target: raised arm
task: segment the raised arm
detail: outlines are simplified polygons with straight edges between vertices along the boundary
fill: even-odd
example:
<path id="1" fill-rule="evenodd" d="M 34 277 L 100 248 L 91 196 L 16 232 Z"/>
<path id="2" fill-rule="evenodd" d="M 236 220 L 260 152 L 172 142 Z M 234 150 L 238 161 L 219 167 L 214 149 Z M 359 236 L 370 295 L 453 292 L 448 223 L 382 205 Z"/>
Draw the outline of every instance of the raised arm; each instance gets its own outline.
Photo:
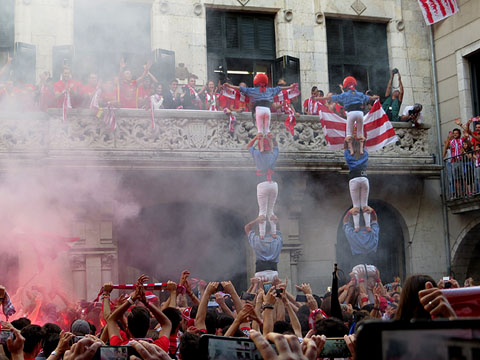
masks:
<path id="1" fill-rule="evenodd" d="M 453 140 L 453 133 L 450 131 L 448 136 L 444 143 L 443 156 L 441 157 L 445 158 L 450 144 L 451 140 Z"/>
<path id="2" fill-rule="evenodd" d="M 171 307 L 176 308 L 177 306 L 177 284 L 174 282 L 169 280 L 167 283 L 167 290 L 169 291 L 170 295 L 168 299 L 165 303 L 162 304 L 161 309 L 162 310 L 163 310 L 168 307 Z"/>
<path id="3" fill-rule="evenodd" d="M 259 218 L 257 218 L 253 220 L 252 221 L 245 225 L 244 229 L 247 236 L 248 236 L 250 232 L 251 232 L 254 225 L 258 222 Z"/>
<path id="4" fill-rule="evenodd" d="M 403 84 L 402 82 L 400 73 L 398 73 L 399 87 L 399 93 L 400 91 L 399 97 L 399 101 L 402 102 L 403 102 L 404 90 Z"/>
<path id="5" fill-rule="evenodd" d="M 274 292 L 277 290 L 272 286 L 267 293 L 264 298 L 264 305 L 263 303 L 264 311 L 264 319 L 263 334 L 265 337 L 268 333 L 273 332 L 274 320 L 274 312 L 275 308 L 274 307 L 276 299 L 275 300 Z"/>
<path id="6" fill-rule="evenodd" d="M 300 338 L 302 337 L 302 334 L 301 325 L 297 316 L 292 306 L 288 300 L 285 290 L 282 294 L 282 300 L 287 310 L 292 327 L 296 336 Z"/>
<path id="7" fill-rule="evenodd" d="M 240 87 L 238 86 L 233 85 L 228 83 L 224 83 L 223 85 L 228 88 L 234 89 L 236 90 L 240 90 Z"/>
<path id="8" fill-rule="evenodd" d="M 190 273 L 188 270 L 184 270 L 181 275 L 180 281 L 179 283 L 180 285 L 185 287 L 186 291 L 186 293 L 190 298 L 192 300 L 193 304 L 198 306 L 200 302 L 200 301 L 196 295 L 194 294 L 188 281 L 188 276 L 189 278 Z"/>
<path id="9" fill-rule="evenodd" d="M 206 324 L 205 322 L 208 304 L 209 299 L 210 295 L 211 295 L 215 293 L 219 283 L 217 282 L 209 282 L 204 293 L 203 294 L 200 300 L 200 302 L 195 319 L 195 326 L 199 329 L 206 329 Z"/>
<path id="10" fill-rule="evenodd" d="M 234 303 L 235 309 L 237 313 L 242 309 L 243 305 L 241 300 L 237 293 L 235 288 L 231 281 L 223 281 L 221 283 L 224 289 L 224 292 L 231 295 L 233 303 Z"/>
<path id="11" fill-rule="evenodd" d="M 249 150 L 253 145 L 254 147 L 254 145 L 257 140 L 262 138 L 263 136 L 263 134 L 261 133 L 257 133 L 257 135 L 252 139 L 250 141 L 247 145 L 247 150 Z"/>
<path id="12" fill-rule="evenodd" d="M 147 309 L 151 312 L 160 325 L 161 327 L 159 334 L 160 337 L 164 336 L 169 337 L 171 332 L 172 325 L 171 322 L 165 314 L 158 308 L 154 305 L 148 302 L 143 293 L 142 301 Z"/>
<path id="13" fill-rule="evenodd" d="M 390 76 L 385 93 L 385 97 L 389 97 L 391 93 L 392 84 L 394 75 L 394 74 L 392 69 Z"/>

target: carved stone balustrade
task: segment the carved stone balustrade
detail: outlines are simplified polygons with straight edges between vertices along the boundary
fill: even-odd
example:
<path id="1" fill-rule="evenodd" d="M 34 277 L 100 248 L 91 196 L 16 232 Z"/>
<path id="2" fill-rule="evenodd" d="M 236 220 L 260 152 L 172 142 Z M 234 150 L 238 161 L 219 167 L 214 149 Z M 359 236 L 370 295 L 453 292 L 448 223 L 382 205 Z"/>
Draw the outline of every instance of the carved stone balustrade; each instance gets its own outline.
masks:
<path id="1" fill-rule="evenodd" d="M 131 167 L 163 169 L 175 168 L 232 169 L 252 168 L 252 162 L 245 146 L 257 133 L 250 113 L 238 114 L 234 133 L 229 133 L 229 122 L 227 116 L 221 112 L 181 110 L 155 110 L 156 128 L 152 129 L 150 112 L 144 110 L 116 109 L 116 129 L 112 130 L 90 110 L 76 109 L 69 110 L 67 118 L 63 123 L 61 109 L 51 109 L 46 113 L 0 113 L 0 158 L 5 167 L 9 160 L 20 161 L 37 160 L 81 166 L 94 159 L 96 165 L 120 168 Z M 280 153 L 277 170 L 310 171 L 346 171 L 342 151 L 334 152 L 328 149 L 318 116 L 298 116 L 294 137 L 284 127 L 284 117 L 273 114 L 271 129 L 279 141 Z M 439 167 L 434 164 L 432 145 L 429 140 L 428 125 L 413 129 L 407 123 L 395 123 L 394 127 L 399 138 L 398 142 L 370 155 L 370 172 L 411 173 L 429 175 L 438 173 Z"/>

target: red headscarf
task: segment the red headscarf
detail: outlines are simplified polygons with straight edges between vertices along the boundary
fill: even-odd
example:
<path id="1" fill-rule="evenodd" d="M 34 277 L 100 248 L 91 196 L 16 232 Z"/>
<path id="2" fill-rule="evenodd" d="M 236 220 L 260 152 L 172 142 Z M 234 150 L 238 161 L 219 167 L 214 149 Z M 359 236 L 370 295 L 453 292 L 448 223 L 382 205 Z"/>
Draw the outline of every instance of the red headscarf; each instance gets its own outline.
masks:
<path id="1" fill-rule="evenodd" d="M 263 73 L 260 73 L 256 75 L 254 79 L 254 85 L 256 86 L 260 86 L 260 90 L 261 92 L 265 92 L 266 91 L 266 87 L 268 84 L 268 79 L 267 75 Z"/>
<path id="2" fill-rule="evenodd" d="M 343 88 L 345 89 L 349 89 L 354 90 L 357 84 L 357 82 L 355 78 L 351 76 L 348 76 L 344 79 L 343 84 Z"/>

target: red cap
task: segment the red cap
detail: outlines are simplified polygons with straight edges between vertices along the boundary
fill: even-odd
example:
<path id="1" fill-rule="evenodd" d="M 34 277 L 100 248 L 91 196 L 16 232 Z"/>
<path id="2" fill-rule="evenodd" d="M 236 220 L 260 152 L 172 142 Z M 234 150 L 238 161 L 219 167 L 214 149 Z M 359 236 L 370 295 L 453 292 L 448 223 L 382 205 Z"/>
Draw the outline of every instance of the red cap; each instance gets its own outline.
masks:
<path id="1" fill-rule="evenodd" d="M 355 78 L 351 76 L 348 76 L 344 79 L 343 84 L 343 88 L 346 89 L 354 89 L 357 84 L 357 82 Z"/>
<path id="2" fill-rule="evenodd" d="M 256 75 L 254 79 L 254 85 L 256 86 L 260 86 L 260 90 L 261 92 L 265 92 L 266 87 L 268 84 L 268 78 L 266 74 L 260 73 Z"/>

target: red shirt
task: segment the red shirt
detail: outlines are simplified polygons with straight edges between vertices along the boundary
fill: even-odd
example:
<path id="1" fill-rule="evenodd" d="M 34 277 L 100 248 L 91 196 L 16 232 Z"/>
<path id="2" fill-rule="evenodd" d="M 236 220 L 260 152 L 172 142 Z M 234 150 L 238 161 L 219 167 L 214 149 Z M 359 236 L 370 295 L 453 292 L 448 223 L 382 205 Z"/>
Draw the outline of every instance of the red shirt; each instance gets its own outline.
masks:
<path id="1" fill-rule="evenodd" d="M 226 109 L 224 108 L 230 109 L 231 105 L 234 105 L 234 100 L 231 99 L 223 95 L 221 95 L 218 101 L 221 108 Z"/>
<path id="2" fill-rule="evenodd" d="M 304 109 L 307 109 L 307 113 L 308 112 L 313 115 L 318 115 L 319 111 L 318 110 L 318 103 L 317 101 L 312 99 L 313 98 L 309 98 L 305 100 L 303 105 Z"/>
<path id="3" fill-rule="evenodd" d="M 153 92 L 152 88 L 144 88 L 144 86 L 140 86 L 137 90 L 137 105 L 140 105 L 140 102 L 144 101 L 147 98 L 151 96 Z"/>
<path id="4" fill-rule="evenodd" d="M 129 82 L 121 81 L 117 87 L 118 94 L 117 99 L 120 104 L 120 108 L 137 108 L 137 82 L 134 80 Z"/>
<path id="5" fill-rule="evenodd" d="M 81 85 L 81 83 L 71 80 L 65 83 L 64 81 L 60 80 L 61 81 L 57 81 L 54 85 L 54 91 L 55 95 L 57 95 L 61 93 L 66 89 L 67 89 L 71 88 L 74 92 L 78 91 Z M 63 96 L 59 96 L 55 101 L 55 106 L 58 107 L 62 107 L 63 105 L 64 98 Z M 74 101 L 73 96 L 70 99 L 72 107 L 74 107 L 77 105 L 75 99 Z"/>
<path id="6" fill-rule="evenodd" d="M 452 139 L 449 146 L 450 148 L 450 155 L 451 157 L 450 162 L 455 162 L 460 161 L 460 157 L 462 149 L 462 143 L 463 143 L 462 139 L 458 138 L 460 139 Z"/>
<path id="7" fill-rule="evenodd" d="M 165 336 L 162 336 L 158 338 L 158 339 L 153 341 L 153 345 L 154 344 L 158 346 L 163 350 L 168 353 L 169 345 L 169 338 Z M 121 345 L 125 345 L 129 343 L 130 339 L 124 340 L 117 336 L 112 336 L 110 339 L 110 345 L 115 346 Z"/>

